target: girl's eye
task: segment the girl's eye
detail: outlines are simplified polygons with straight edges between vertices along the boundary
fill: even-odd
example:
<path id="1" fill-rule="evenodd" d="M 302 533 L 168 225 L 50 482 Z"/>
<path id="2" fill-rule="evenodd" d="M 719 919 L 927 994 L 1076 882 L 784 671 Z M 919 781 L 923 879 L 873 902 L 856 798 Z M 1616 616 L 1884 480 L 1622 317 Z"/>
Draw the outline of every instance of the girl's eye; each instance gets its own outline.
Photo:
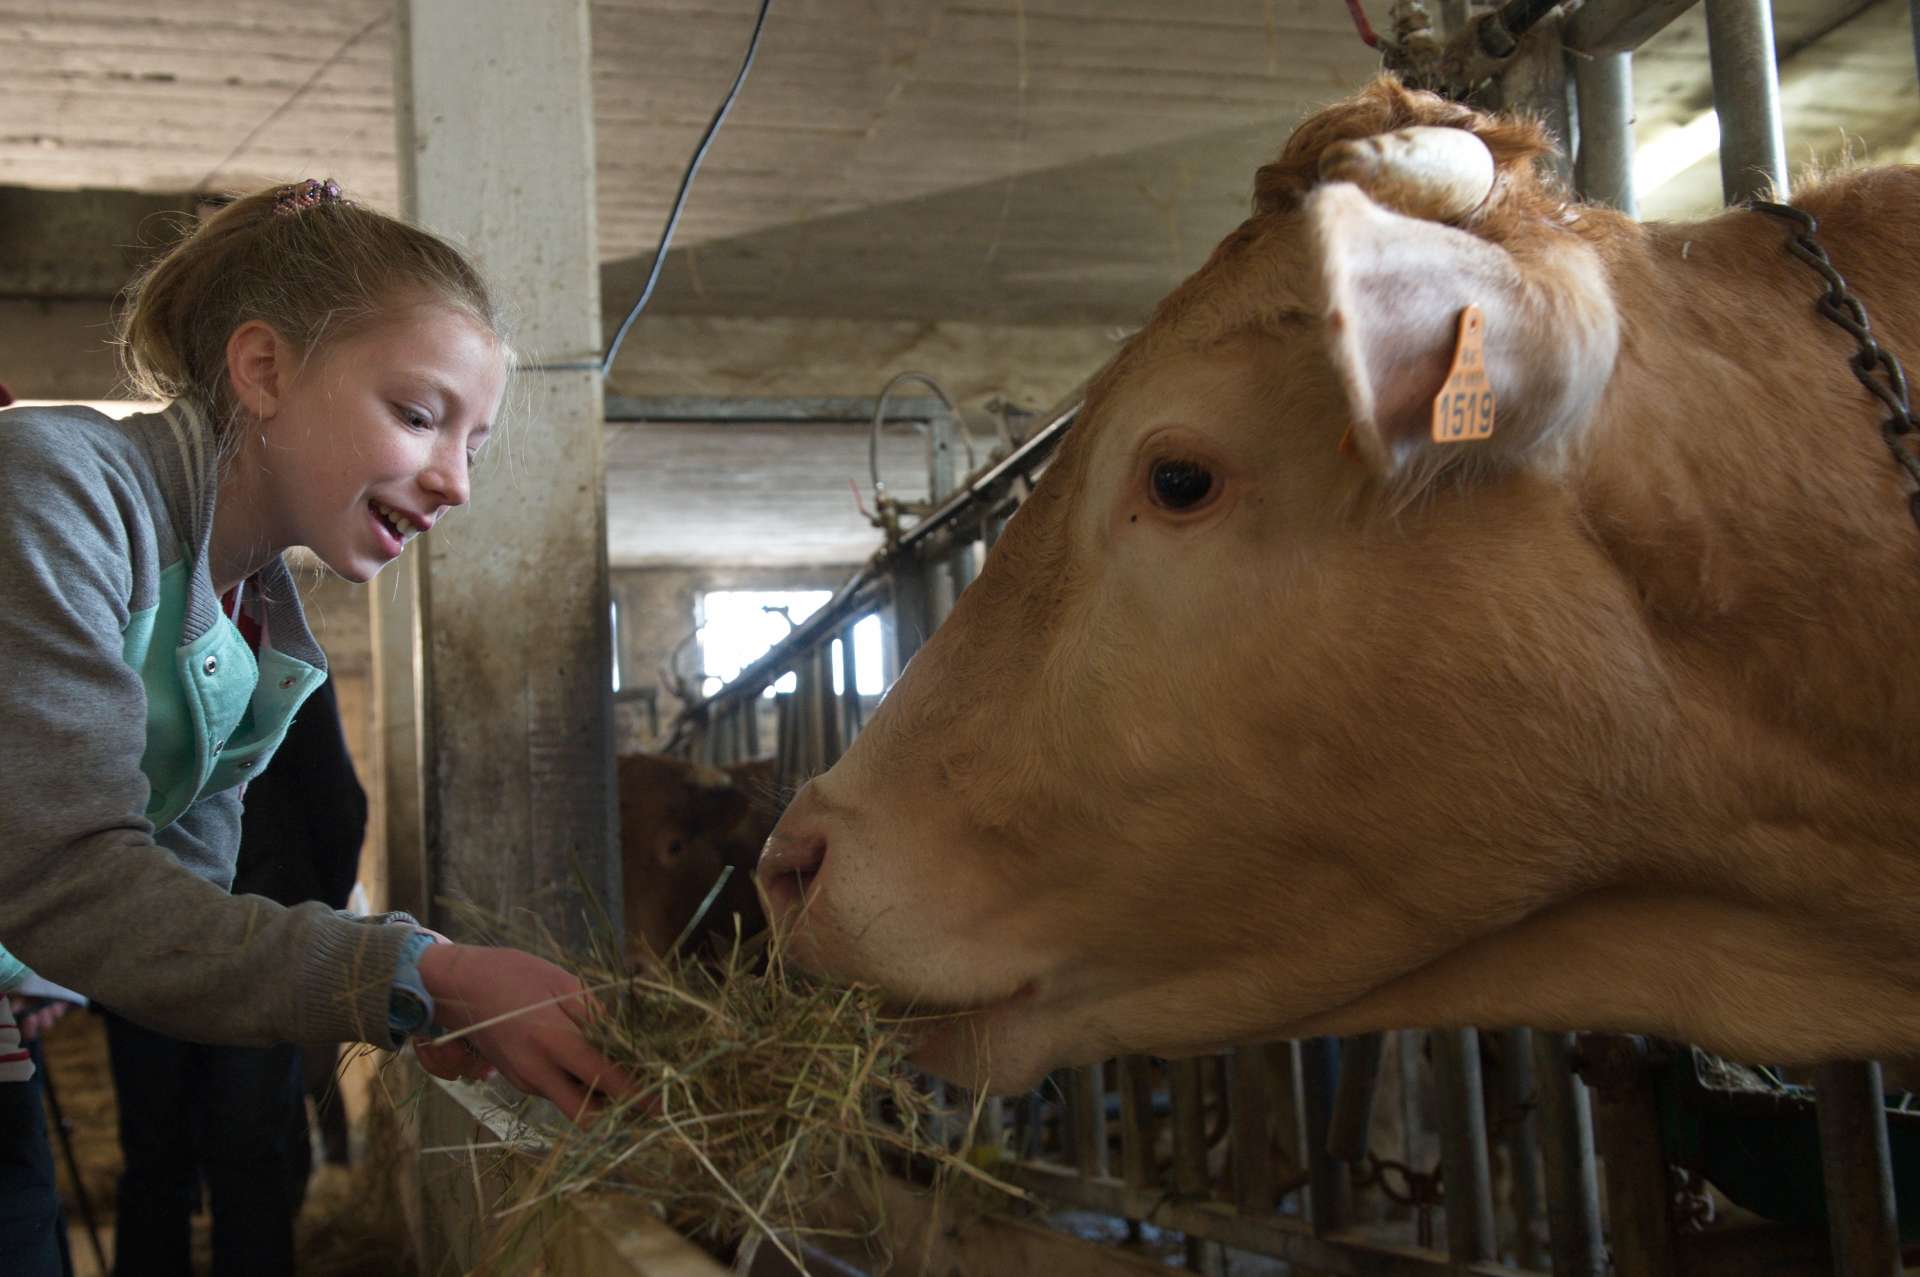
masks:
<path id="1" fill-rule="evenodd" d="M 1154 461 L 1149 474 L 1149 488 L 1155 504 L 1172 511 L 1184 511 L 1192 509 L 1204 502 L 1214 488 L 1214 475 L 1204 466 L 1191 460 L 1165 458 Z"/>
<path id="2" fill-rule="evenodd" d="M 423 412 L 417 409 L 400 406 L 396 406 L 395 412 L 410 429 L 424 429 L 431 425 L 431 418 Z"/>

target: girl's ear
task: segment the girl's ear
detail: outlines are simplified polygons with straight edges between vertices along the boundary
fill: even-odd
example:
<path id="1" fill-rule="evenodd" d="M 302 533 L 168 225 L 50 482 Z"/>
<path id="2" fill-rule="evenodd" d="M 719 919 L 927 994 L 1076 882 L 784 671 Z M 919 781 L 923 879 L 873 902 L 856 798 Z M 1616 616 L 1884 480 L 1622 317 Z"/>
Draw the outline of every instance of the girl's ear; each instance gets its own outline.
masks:
<path id="1" fill-rule="evenodd" d="M 239 325 L 229 336 L 226 349 L 227 371 L 231 390 L 237 403 L 256 419 L 264 421 L 274 416 L 293 366 L 290 347 L 272 326 L 256 318 Z"/>
<path id="2" fill-rule="evenodd" d="M 1586 427 L 1611 374 L 1619 343 L 1618 317 L 1599 261 L 1588 248 L 1569 237 L 1527 261 L 1466 231 L 1385 210 L 1348 182 L 1321 185 L 1306 198 L 1304 209 L 1318 278 L 1328 347 L 1349 402 L 1352 442 L 1371 469 L 1386 480 L 1434 467 L 1464 450 L 1507 464 L 1560 453 Z M 1492 433 L 1468 442 L 1435 442 L 1432 407 L 1452 369 L 1467 307 L 1477 307 L 1486 381 L 1493 393 Z"/>

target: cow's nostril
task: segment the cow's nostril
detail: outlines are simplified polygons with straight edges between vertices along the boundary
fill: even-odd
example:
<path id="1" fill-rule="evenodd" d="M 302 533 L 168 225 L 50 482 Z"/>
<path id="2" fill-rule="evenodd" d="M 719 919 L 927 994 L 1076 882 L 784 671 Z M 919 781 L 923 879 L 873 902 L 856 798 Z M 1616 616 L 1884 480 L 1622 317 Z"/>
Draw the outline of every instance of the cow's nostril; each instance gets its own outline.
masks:
<path id="1" fill-rule="evenodd" d="M 818 872 L 826 856 L 827 844 L 824 835 L 798 836 L 776 831 L 763 848 L 757 871 L 761 880 L 771 886 L 778 880 L 805 879 Z"/>

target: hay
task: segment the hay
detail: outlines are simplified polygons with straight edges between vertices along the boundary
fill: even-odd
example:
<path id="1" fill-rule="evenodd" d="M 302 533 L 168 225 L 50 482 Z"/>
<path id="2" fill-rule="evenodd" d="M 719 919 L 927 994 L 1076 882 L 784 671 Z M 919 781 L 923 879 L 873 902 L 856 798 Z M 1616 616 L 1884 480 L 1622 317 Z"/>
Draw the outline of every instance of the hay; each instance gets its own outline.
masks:
<path id="1" fill-rule="evenodd" d="M 794 1238 L 880 1238 L 886 1227 L 878 1184 L 891 1165 L 931 1168 L 937 1189 L 953 1177 L 1020 1199 L 1027 1195 L 983 1171 L 966 1152 L 981 1106 L 964 1115 L 939 1110 L 906 1062 L 908 1018 L 887 1014 L 875 989 L 821 985 L 787 968 L 778 937 L 736 943 L 716 960 L 671 955 L 626 975 L 603 961 L 569 962 L 601 1006 L 588 1035 L 601 1052 L 639 1085 L 637 1092 L 608 1107 L 587 1130 L 556 1129 L 543 1158 L 499 1214 L 509 1218 L 586 1190 L 607 1189 L 637 1195 L 678 1231 L 721 1252 L 746 1239 L 763 1238 L 803 1268 Z M 830 1199 L 850 1192 L 865 1228 L 857 1231 L 820 1226 Z M 965 1125 L 960 1152 L 950 1151 L 942 1135 Z"/>

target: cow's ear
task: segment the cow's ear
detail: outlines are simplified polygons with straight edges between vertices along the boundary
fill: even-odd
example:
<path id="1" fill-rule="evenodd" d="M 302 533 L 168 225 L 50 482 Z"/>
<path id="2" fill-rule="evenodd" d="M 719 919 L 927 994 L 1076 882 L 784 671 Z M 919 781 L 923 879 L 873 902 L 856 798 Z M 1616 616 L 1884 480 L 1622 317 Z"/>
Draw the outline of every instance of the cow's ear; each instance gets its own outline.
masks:
<path id="1" fill-rule="evenodd" d="M 718 833 L 729 830 L 745 817 L 749 806 L 747 797 L 721 774 L 717 783 L 706 785 L 696 785 L 692 792 L 691 804 L 692 820 L 697 828 Z"/>
<path id="2" fill-rule="evenodd" d="M 1328 347 L 1348 400 L 1352 445 L 1382 478 L 1397 480 L 1467 457 L 1506 464 L 1560 456 L 1590 418 L 1612 371 L 1619 344 L 1617 315 L 1597 256 L 1570 236 L 1523 262 L 1503 248 L 1460 229 L 1382 209 L 1351 183 L 1331 183 L 1312 191 L 1303 207 L 1318 269 Z M 1435 441 L 1433 405 L 1454 366 L 1467 307 L 1478 309 L 1485 371 L 1493 394 L 1492 433 L 1466 442 Z"/>

